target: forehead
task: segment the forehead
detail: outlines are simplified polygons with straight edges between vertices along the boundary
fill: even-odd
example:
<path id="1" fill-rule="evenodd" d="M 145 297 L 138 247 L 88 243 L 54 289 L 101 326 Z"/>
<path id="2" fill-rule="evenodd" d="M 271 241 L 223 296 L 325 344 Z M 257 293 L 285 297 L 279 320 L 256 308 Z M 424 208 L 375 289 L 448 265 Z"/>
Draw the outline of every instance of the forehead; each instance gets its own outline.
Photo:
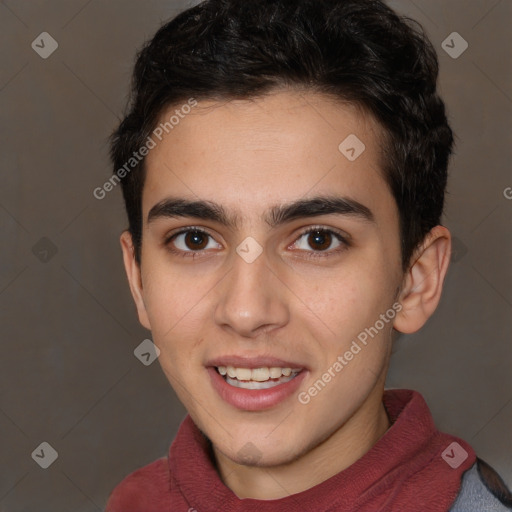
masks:
<path id="1" fill-rule="evenodd" d="M 394 202 L 382 175 L 381 156 L 382 130 L 373 118 L 354 105 L 339 102 L 321 94 L 292 91 L 282 91 L 258 98 L 218 102 L 212 101 L 201 101 L 162 135 L 162 141 L 154 138 L 157 146 L 146 156 L 146 177 L 143 195 L 143 213 L 145 222 L 150 208 L 168 196 L 207 200 L 223 205 L 241 220 L 252 215 L 260 217 L 266 207 L 310 196 L 337 194 L 363 202 L 370 208 L 380 208 L 382 202 Z M 158 123 L 164 124 L 181 107 L 174 105 L 163 113 Z"/>

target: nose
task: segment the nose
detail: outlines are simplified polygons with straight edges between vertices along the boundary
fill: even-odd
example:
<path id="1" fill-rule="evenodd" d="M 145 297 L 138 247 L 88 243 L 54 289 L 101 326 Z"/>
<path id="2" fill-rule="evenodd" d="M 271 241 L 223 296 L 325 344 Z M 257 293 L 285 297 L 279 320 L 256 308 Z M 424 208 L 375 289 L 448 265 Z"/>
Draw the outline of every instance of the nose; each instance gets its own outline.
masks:
<path id="1" fill-rule="evenodd" d="M 278 277 L 276 271 L 270 268 L 264 252 L 254 261 L 249 263 L 235 253 L 233 266 L 221 283 L 217 290 L 218 300 L 215 310 L 215 322 L 224 329 L 230 330 L 240 336 L 253 338 L 283 326 L 289 322 L 289 310 L 286 298 L 286 287 Z"/>

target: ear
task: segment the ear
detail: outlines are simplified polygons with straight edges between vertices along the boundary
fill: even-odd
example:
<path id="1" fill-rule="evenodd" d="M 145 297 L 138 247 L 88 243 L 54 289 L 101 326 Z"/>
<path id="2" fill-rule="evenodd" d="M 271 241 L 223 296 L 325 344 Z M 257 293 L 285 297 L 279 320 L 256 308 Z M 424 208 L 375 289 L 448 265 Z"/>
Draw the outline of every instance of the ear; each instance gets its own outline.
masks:
<path id="1" fill-rule="evenodd" d="M 443 285 L 451 257 L 451 235 L 448 229 L 442 226 L 435 226 L 427 235 L 424 241 L 416 251 L 411 259 L 412 263 L 405 275 L 399 297 L 402 308 L 395 318 L 393 326 L 397 330 L 406 334 L 418 331 L 426 322 L 436 309 L 440 300 Z"/>
<path id="2" fill-rule="evenodd" d="M 141 273 L 139 264 L 135 261 L 135 254 L 132 237 L 129 231 L 124 231 L 121 235 L 120 239 L 123 256 L 124 264 L 129 283 L 130 289 L 137 308 L 139 321 L 143 326 L 149 330 L 151 330 L 149 321 L 143 297 L 144 293 L 142 283 Z"/>

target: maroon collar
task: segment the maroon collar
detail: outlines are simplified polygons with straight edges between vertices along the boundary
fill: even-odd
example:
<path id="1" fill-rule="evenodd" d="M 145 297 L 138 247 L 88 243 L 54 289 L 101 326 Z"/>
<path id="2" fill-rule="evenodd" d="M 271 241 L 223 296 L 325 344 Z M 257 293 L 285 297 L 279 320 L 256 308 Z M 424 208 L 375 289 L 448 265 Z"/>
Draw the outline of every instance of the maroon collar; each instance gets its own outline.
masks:
<path id="1" fill-rule="evenodd" d="M 312 488 L 290 496 L 274 500 L 239 499 L 220 479 L 214 465 L 209 442 L 193 422 L 189 415 L 185 418 L 170 449 L 169 460 L 173 491 L 178 491 L 188 504 L 198 510 L 225 510 L 231 512 L 261 512 L 314 510 L 318 512 L 340 510 L 447 510 L 457 495 L 462 475 L 476 460 L 475 454 L 469 445 L 456 437 L 441 433 L 436 428 L 426 402 L 418 392 L 404 389 L 393 389 L 384 391 L 383 401 L 392 425 L 388 430 L 366 454 L 346 469 Z M 442 457 L 442 453 L 452 442 L 457 442 L 468 454 L 468 458 L 454 470 Z"/>

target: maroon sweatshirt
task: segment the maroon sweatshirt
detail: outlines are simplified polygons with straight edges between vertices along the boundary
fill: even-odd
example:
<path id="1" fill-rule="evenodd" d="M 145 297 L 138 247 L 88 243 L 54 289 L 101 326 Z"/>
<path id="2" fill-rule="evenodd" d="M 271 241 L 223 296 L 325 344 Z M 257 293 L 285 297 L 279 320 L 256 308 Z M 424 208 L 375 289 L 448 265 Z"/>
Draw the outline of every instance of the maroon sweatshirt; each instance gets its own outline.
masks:
<path id="1" fill-rule="evenodd" d="M 210 445 L 188 415 L 182 423 L 168 455 L 130 474 L 112 491 L 105 512 L 275 512 L 316 511 L 400 512 L 465 510 L 469 506 L 477 508 L 471 510 L 509 510 L 482 484 L 477 471 L 476 457 L 472 447 L 460 438 L 437 431 L 426 402 L 417 391 L 403 390 L 385 390 L 383 401 L 392 425 L 366 454 L 347 468 L 325 481 L 303 492 L 273 500 L 239 499 L 220 479 L 215 469 Z M 462 478 L 466 471 L 468 483 L 465 493 L 460 493 Z M 490 505 L 497 508 L 483 508 Z"/>

